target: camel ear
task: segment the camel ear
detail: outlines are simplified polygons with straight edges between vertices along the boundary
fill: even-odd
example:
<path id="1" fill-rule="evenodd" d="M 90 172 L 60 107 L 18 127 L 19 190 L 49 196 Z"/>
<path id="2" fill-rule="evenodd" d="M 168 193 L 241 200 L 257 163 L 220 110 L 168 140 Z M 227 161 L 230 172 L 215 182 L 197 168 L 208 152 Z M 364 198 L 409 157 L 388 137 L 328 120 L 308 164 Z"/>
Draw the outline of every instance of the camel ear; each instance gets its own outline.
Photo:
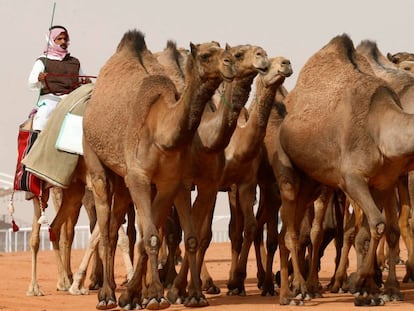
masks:
<path id="1" fill-rule="evenodd" d="M 397 59 L 392 54 L 388 52 L 387 55 L 387 57 L 391 62 L 396 63 L 397 63 Z"/>
<path id="2" fill-rule="evenodd" d="M 225 49 L 225 50 L 229 51 L 231 48 L 231 46 L 227 43 L 226 42 Z"/>
<path id="3" fill-rule="evenodd" d="M 212 43 L 216 44 L 219 48 L 220 47 L 220 43 L 216 41 L 213 40 Z"/>

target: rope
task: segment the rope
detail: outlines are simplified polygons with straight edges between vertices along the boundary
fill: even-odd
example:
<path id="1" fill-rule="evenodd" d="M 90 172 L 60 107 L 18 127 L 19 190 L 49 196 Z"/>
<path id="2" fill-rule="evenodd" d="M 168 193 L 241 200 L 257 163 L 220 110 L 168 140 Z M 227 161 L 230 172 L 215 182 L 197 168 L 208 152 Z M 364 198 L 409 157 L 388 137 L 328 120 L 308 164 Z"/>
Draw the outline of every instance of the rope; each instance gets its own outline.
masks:
<path id="1" fill-rule="evenodd" d="M 81 80 L 69 86 L 71 87 L 65 92 L 53 92 L 48 83 L 47 77 L 48 79 L 49 75 L 51 77 L 65 77 L 72 78 L 89 79 L 94 78 L 94 79 L 98 78 L 96 76 L 86 75 L 66 74 L 48 73 L 44 81 L 45 83 L 45 89 L 49 90 L 50 92 L 51 93 L 57 96 L 59 96 L 67 94 L 71 92 L 79 86 L 83 84 L 87 84 L 89 82 L 85 80 Z"/>

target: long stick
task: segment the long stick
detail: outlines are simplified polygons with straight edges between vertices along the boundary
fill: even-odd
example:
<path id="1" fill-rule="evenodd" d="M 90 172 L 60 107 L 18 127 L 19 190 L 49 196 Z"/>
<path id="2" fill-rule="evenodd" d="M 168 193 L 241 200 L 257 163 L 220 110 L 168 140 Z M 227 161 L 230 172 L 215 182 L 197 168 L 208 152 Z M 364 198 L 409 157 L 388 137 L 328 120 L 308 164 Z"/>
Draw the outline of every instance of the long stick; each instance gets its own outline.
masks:
<path id="1" fill-rule="evenodd" d="M 56 2 L 54 2 L 53 7 L 51 19 L 49 30 L 48 38 L 47 43 L 45 58 L 44 67 L 43 72 L 45 72 L 48 58 L 48 53 L 50 44 L 51 32 L 50 28 L 53 26 L 54 16 L 55 12 Z M 39 88 L 39 92 L 38 97 L 36 102 L 36 106 L 39 107 L 43 104 L 40 104 L 39 106 L 39 99 L 41 95 L 41 89 L 43 88 Z"/>
<path id="2" fill-rule="evenodd" d="M 46 55 L 45 65 L 46 65 L 48 53 L 50 42 L 51 35 L 51 31 L 50 29 L 53 25 L 54 16 L 55 12 L 56 2 L 54 2 L 53 7 L 51 21 L 49 29 L 49 35 L 47 44 Z"/>

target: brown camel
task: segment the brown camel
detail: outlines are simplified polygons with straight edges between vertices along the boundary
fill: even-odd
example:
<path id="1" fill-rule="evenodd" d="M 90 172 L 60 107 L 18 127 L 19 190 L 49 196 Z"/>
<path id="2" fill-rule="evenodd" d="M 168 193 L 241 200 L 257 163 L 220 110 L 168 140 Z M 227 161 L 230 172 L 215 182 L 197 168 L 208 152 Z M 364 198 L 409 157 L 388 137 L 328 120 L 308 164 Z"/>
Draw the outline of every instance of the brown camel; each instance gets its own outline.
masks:
<path id="1" fill-rule="evenodd" d="M 262 147 L 271 110 L 274 104 L 275 95 L 277 90 L 287 78 L 293 73 L 290 61 L 283 57 L 276 57 L 271 59 L 271 65 L 267 74 L 262 77 L 258 77 L 256 81 L 256 93 L 248 110 L 247 120 L 239 120 L 239 124 L 225 150 L 226 163 L 220 183 L 222 189 L 232 186 L 229 197 L 231 216 L 229 230 L 232 252 L 232 260 L 229 279 L 227 285 L 230 295 L 245 295 L 245 289 L 244 284 L 246 276 L 246 267 L 249 251 L 257 230 L 257 225 L 253 210 L 256 193 L 258 171 L 262 156 Z"/>
<path id="2" fill-rule="evenodd" d="M 287 95 L 285 103 L 288 108 L 288 114 L 281 124 L 278 135 L 280 146 L 276 155 L 267 156 L 277 160 L 272 163 L 280 187 L 282 203 L 281 214 L 283 221 L 280 244 L 281 262 L 281 279 L 280 304 L 287 304 L 292 302 L 288 281 L 288 255 L 291 254 L 294 273 L 293 283 L 294 293 L 307 294 L 307 288 L 302 276 L 299 272 L 298 260 L 297 229 L 305 210 L 315 199 L 321 184 L 343 190 L 351 200 L 361 207 L 368 220 L 371 236 L 366 258 L 358 268 L 353 286 L 359 291 L 377 295 L 379 289 L 373 280 L 375 253 L 380 237 L 384 234 L 386 227 L 386 220 L 378 208 L 384 209 L 388 219 L 390 208 L 395 208 L 392 199 L 396 181 L 401 174 L 411 169 L 411 154 L 413 147 L 408 136 L 403 134 L 409 132 L 414 125 L 414 118 L 402 110 L 397 96 L 393 90 L 382 80 L 362 72 L 356 66 L 356 53 L 351 39 L 346 35 L 336 37 L 309 59 L 301 71 L 295 88 Z M 399 295 L 398 282 L 386 282 L 384 291 L 390 295 Z M 399 232 L 397 224 L 387 223 L 394 237 L 398 238 Z M 394 238 L 389 244 L 393 245 L 399 240 Z"/>
<path id="3" fill-rule="evenodd" d="M 180 93 L 184 87 L 184 73 L 186 61 L 188 55 L 188 51 L 182 48 L 177 49 L 175 42 L 169 40 L 164 50 L 154 54 L 159 62 L 165 70 L 165 72 L 175 84 Z M 84 280 L 89 262 L 93 254 L 92 249 L 98 248 L 97 247 L 100 236 L 99 228 L 96 228 L 91 238 L 90 243 L 86 252 L 82 263 L 78 270 L 76 278 L 70 288 L 70 292 L 75 295 L 84 294 L 88 294 L 89 291 L 83 287 Z M 129 246 L 130 259 L 124 258 L 127 271 L 127 281 L 131 279 L 129 272 L 130 266 L 133 261 L 134 255 L 134 247 L 136 239 L 136 232 L 134 222 L 135 211 L 127 210 L 128 218 L 127 237 L 122 238 L 123 243 L 117 242 L 124 255 L 128 246 L 123 244 L 128 242 Z M 102 263 L 99 256 L 94 256 L 94 263 L 91 275 L 91 283 L 88 289 L 99 289 L 102 285 Z M 91 206 L 95 212 L 95 205 L 92 192 L 86 191 L 84 199 L 87 199 L 85 206 Z M 175 266 L 167 263 L 169 270 L 164 273 L 171 278 L 176 276 Z M 125 235 L 120 228 L 119 233 Z M 86 174 L 86 172 L 78 172 L 81 174 Z M 92 233 L 94 222 L 91 226 Z M 162 233 L 161 229 L 161 239 L 163 239 Z"/>
<path id="4" fill-rule="evenodd" d="M 177 100 L 178 96 L 176 88 L 154 56 L 147 48 L 141 32 L 133 30 L 126 33 L 120 42 L 116 52 L 101 69 L 89 104 L 84 114 L 84 156 L 90 175 L 97 211 L 98 223 L 101 234 L 101 254 L 104 266 L 104 283 L 98 294 L 98 309 L 112 308 L 116 305 L 115 286 L 113 278 L 113 262 L 117 231 L 122 220 L 118 215 L 118 211 L 127 208 L 122 204 L 113 203 L 111 211 L 109 198 L 127 186 L 137 211 L 138 226 L 142 237 L 139 243 L 139 256 L 133 279 L 128 283 L 126 291 L 119 298 L 119 306 L 127 308 L 141 307 L 143 302 L 142 282 L 149 259 L 151 280 L 147 288 L 146 307 L 150 309 L 160 309 L 168 307 L 169 303 L 163 298 L 163 287 L 159 280 L 157 256 L 160 244 L 158 230 L 165 220 L 181 182 L 183 168 L 186 164 L 185 151 L 199 125 L 204 106 L 223 79 L 232 80 L 235 74 L 232 55 L 214 42 L 195 45 L 191 43 L 186 69 L 186 86 L 181 97 Z M 187 236 L 184 242 L 186 250 L 194 253 L 197 243 L 196 236 Z M 192 295 L 202 306 L 204 299 L 201 292 L 193 292 Z M 193 267 L 190 272 L 195 275 Z"/>
<path id="5" fill-rule="evenodd" d="M 278 235 L 278 212 L 281 204 L 280 197 L 280 192 L 267 155 L 266 148 L 273 148 L 275 140 L 270 135 L 275 132 L 280 123 L 286 115 L 286 106 L 282 103 L 288 92 L 282 84 L 277 90 L 275 96 L 275 102 L 271 109 L 266 129 L 266 133 L 263 144 L 264 149 L 258 172 L 258 184 L 260 191 L 258 208 L 256 216 L 257 222 L 257 229 L 254 243 L 255 247 L 257 270 L 258 286 L 262 291 L 262 295 L 275 295 L 273 271 L 272 271 L 274 256 L 278 243 L 277 239 Z M 266 252 L 264 249 L 263 240 L 264 228 L 265 224 L 267 229 Z"/>
<path id="6" fill-rule="evenodd" d="M 200 124 L 193 139 L 189 153 L 189 164 L 185 176 L 185 185 L 178 194 L 175 201 L 185 236 L 190 229 L 197 237 L 199 244 L 197 258 L 197 279 L 200 275 L 205 253 L 211 239 L 211 220 L 222 171 L 224 167 L 224 149 L 229 142 L 237 123 L 237 119 L 242 108 L 247 102 L 253 80 L 258 73 L 266 73 L 269 63 L 266 52 L 260 47 L 252 45 L 241 45 L 229 48 L 230 53 L 234 56 L 237 74 L 231 83 L 224 82 L 216 93 L 211 102 L 205 107 Z M 168 299 L 173 302 L 179 303 L 186 297 L 187 277 L 191 254 L 186 251 L 180 271 L 168 293 Z M 191 197 L 190 190 L 193 184 L 197 186 L 197 195 L 192 208 L 187 210 L 181 207 L 188 206 Z M 203 281 L 203 286 L 209 292 L 217 293 L 218 289 L 210 278 Z M 191 291 L 194 290 L 194 281 L 190 279 L 189 295 L 184 304 L 188 306 L 193 306 Z M 187 224 L 193 224 L 193 228 L 189 228 Z M 195 289 L 201 292 L 201 287 Z M 220 103 L 213 103 L 217 99 Z"/>

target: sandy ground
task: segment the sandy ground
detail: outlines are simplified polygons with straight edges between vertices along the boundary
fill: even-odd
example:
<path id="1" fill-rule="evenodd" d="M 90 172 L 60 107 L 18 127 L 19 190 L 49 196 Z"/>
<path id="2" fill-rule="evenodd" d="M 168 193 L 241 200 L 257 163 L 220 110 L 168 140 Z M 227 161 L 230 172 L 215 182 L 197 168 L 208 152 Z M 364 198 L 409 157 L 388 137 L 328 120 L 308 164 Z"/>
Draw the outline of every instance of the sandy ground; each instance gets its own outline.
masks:
<path id="1" fill-rule="evenodd" d="M 272 297 L 262 297 L 256 285 L 256 268 L 254 250 L 251 250 L 248 263 L 246 287 L 247 296 L 243 297 L 226 295 L 226 282 L 230 265 L 230 245 L 226 243 L 215 243 L 210 246 L 206 256 L 207 266 L 216 283 L 221 289 L 221 293 L 217 295 L 207 295 L 210 305 L 203 310 L 235 310 L 239 311 L 260 310 L 274 310 L 278 309 L 291 310 L 295 309 L 306 310 L 311 309 L 321 311 L 359 309 L 377 309 L 412 310 L 414 302 L 414 284 L 401 284 L 401 288 L 405 296 L 405 300 L 401 302 L 388 302 L 385 306 L 371 307 L 354 307 L 353 298 L 350 294 L 333 294 L 326 292 L 323 297 L 306 302 L 304 306 L 280 306 L 278 296 Z M 0 310 L 49 311 L 56 310 L 60 311 L 69 310 L 96 310 L 97 296 L 95 291 L 86 296 L 72 296 L 66 292 L 56 292 L 57 271 L 53 253 L 49 251 L 44 251 L 39 253 L 39 263 L 38 272 L 40 286 L 46 296 L 39 297 L 27 297 L 25 293 L 29 285 L 31 270 L 31 257 L 30 252 L 24 252 L 0 254 L 0 274 L 2 278 L 0 285 Z M 320 273 L 320 280 L 323 285 L 327 284 L 333 272 L 335 254 L 332 244 L 328 249 L 322 261 L 322 269 Z M 125 273 L 121 258 L 118 254 L 116 259 L 117 263 L 116 270 L 116 280 L 119 285 L 124 279 Z M 73 253 L 73 269 L 75 273 L 84 252 L 76 249 Z M 400 280 L 402 279 L 405 269 L 404 265 L 399 265 L 397 273 Z M 182 310 L 189 309 L 182 305 L 173 305 L 168 310 Z M 351 253 L 350 271 L 354 270 L 355 257 Z M 278 253 L 274 265 L 274 270 L 278 270 Z M 406 259 L 406 252 L 402 246 L 401 257 Z M 120 285 L 117 290 L 117 298 L 123 289 Z"/>

